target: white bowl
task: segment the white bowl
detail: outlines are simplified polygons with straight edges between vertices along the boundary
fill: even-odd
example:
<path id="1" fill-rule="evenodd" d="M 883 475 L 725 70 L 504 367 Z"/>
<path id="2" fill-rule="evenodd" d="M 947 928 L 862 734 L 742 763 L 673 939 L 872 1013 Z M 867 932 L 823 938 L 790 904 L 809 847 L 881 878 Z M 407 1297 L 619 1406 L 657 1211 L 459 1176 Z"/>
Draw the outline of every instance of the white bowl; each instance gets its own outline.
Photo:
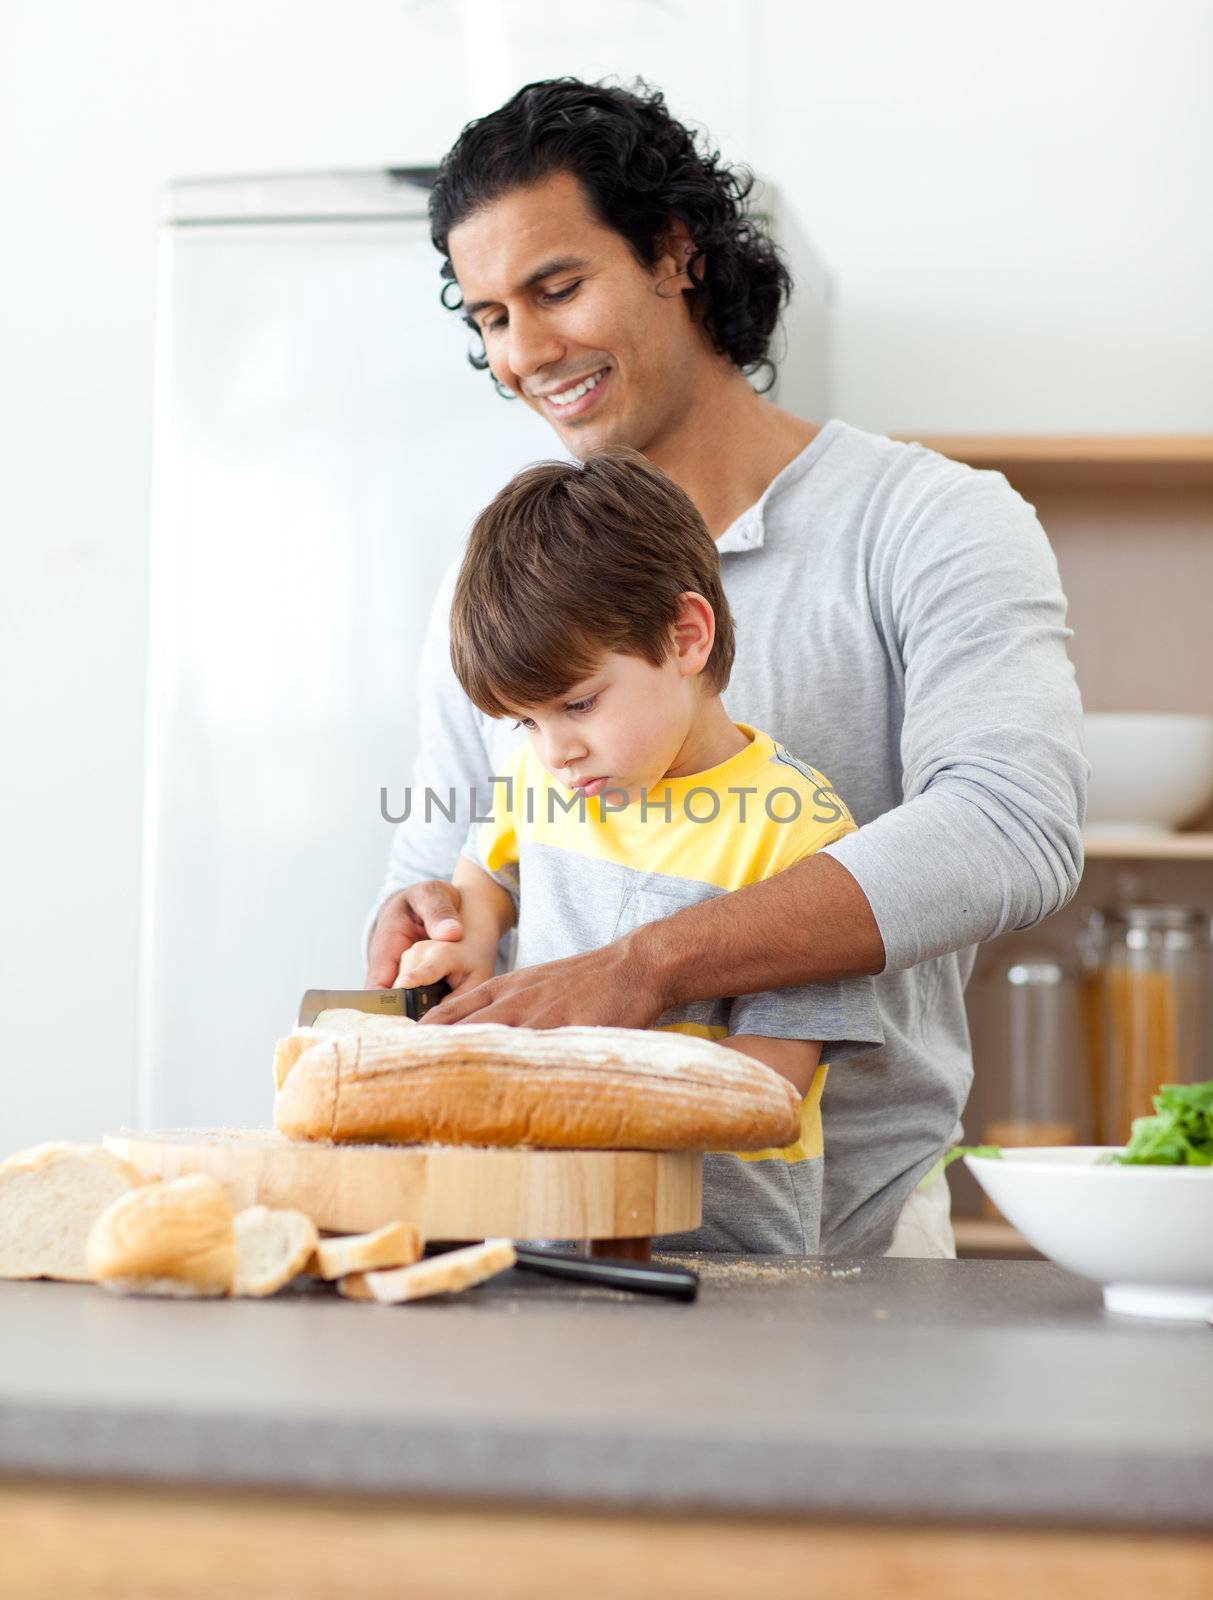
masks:
<path id="1" fill-rule="evenodd" d="M 1107 1310 L 1141 1316 L 1195 1319 L 1213 1317 L 1213 1167 L 1099 1165 L 1106 1148 L 1069 1146 L 1005 1149 L 1002 1158 L 966 1156 L 965 1163 L 1008 1221 L 1041 1253 L 1073 1272 L 1102 1284 Z"/>
<path id="2" fill-rule="evenodd" d="M 1091 766 L 1087 822 L 1088 831 L 1150 830 L 1159 832 L 1174 829 L 1198 814 L 1213 798 L 1213 716 L 1174 714 L 1090 714 L 1084 717 L 1086 747 Z"/>

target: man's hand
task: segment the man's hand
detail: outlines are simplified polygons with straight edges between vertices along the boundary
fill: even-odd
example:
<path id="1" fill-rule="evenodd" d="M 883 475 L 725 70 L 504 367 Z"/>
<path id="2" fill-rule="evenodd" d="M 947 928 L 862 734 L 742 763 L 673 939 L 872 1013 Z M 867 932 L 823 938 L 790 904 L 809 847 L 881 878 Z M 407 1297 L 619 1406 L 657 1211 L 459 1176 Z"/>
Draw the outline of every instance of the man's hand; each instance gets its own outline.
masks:
<path id="1" fill-rule="evenodd" d="M 597 1025 L 648 1028 L 667 1008 L 652 972 L 638 956 L 630 935 L 614 943 L 588 953 L 504 974 L 447 999 L 424 1015 L 423 1024 L 464 1022 L 508 1024 L 536 1028 L 552 1028 L 568 1025 Z"/>
<path id="2" fill-rule="evenodd" d="M 459 940 L 464 934 L 460 892 L 451 884 L 437 879 L 412 886 L 390 897 L 381 908 L 370 939 L 365 989 L 395 987 L 402 955 L 414 944 L 424 939 Z"/>

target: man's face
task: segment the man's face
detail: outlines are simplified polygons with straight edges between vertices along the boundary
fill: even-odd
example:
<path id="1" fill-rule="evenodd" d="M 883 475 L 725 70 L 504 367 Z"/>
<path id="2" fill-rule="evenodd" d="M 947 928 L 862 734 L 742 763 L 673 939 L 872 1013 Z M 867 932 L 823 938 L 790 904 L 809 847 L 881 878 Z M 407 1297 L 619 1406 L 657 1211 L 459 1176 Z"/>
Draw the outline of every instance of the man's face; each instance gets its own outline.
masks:
<path id="1" fill-rule="evenodd" d="M 632 802 L 645 790 L 654 789 L 671 768 L 683 746 L 695 716 L 698 690 L 697 678 L 681 673 L 673 650 L 659 668 L 639 657 L 613 652 L 606 654 L 596 671 L 558 699 L 540 706 L 515 712 L 540 762 L 559 783 L 590 798 L 608 789 L 626 792 Z"/>
<path id="2" fill-rule="evenodd" d="M 466 309 L 481 332 L 493 376 L 552 425 L 569 451 L 580 459 L 606 444 L 623 444 L 646 452 L 690 415 L 695 366 L 707 347 L 687 308 L 681 244 L 676 239 L 650 272 L 638 262 L 623 236 L 594 218 L 580 184 L 568 173 L 558 173 L 534 186 L 516 189 L 461 222 L 449 233 L 449 253 Z"/>

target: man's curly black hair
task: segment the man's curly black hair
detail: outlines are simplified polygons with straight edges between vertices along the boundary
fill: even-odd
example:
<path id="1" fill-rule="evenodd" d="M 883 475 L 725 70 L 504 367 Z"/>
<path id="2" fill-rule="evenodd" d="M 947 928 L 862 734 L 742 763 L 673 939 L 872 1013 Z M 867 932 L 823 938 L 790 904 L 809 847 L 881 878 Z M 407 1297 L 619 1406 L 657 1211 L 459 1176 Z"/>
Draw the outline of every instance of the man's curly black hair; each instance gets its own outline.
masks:
<path id="1" fill-rule="evenodd" d="M 791 275 L 760 221 L 747 210 L 754 178 L 746 169 L 729 167 L 668 113 L 662 93 L 638 80 L 630 90 L 568 77 L 528 83 L 498 110 L 468 124 L 442 162 L 429 199 L 432 242 L 443 257 L 443 302 L 452 310 L 462 309 L 448 250 L 449 235 L 456 225 L 514 188 L 533 185 L 560 171 L 577 178 L 598 218 L 625 238 L 640 263 L 650 269 L 658 258 L 662 236 L 673 218 L 685 223 L 694 246 L 687 268 L 697 285 L 689 294 L 691 310 L 716 349 L 747 375 L 764 374 L 763 390 L 774 381 L 775 369 L 768 352 L 783 304 L 791 293 Z M 482 345 L 468 354 L 473 367 L 484 371 L 489 364 Z"/>

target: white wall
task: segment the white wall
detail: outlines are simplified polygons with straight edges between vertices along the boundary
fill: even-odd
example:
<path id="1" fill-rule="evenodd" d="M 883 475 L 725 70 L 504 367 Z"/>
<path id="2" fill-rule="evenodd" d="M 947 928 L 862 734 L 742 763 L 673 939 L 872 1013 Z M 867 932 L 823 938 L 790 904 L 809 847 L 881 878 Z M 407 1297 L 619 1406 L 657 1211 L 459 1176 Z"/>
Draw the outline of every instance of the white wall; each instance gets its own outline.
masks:
<path id="1" fill-rule="evenodd" d="M 763 93 L 754 96 L 748 150 L 776 176 L 839 278 L 835 411 L 879 431 L 1201 431 L 1213 427 L 1213 7 L 1198 0 L 1142 6 L 1134 0 L 1024 0 L 1012 6 L 949 0 L 811 7 L 774 0 L 759 8 Z"/>
<path id="2" fill-rule="evenodd" d="M 0 1084 L 0 1153 L 40 1138 L 93 1136 L 132 1117 L 156 194 L 173 175 L 432 161 L 469 116 L 487 111 L 519 81 L 556 72 L 642 72 L 666 88 L 674 109 L 775 180 L 839 282 L 834 411 L 873 429 L 1198 430 L 1213 428 L 1213 324 L 1207 287 L 1213 276 L 1213 116 L 1205 88 L 1213 29 L 1204 0 L 1137 4 L 1030 0 L 998 9 L 954 0 L 831 5 L 780 0 L 624 0 L 557 8 L 525 0 L 157 0 L 8 0 L 0 9 L 0 196 L 5 222 L 0 297 L 0 425 L 6 449 L 0 481 L 0 680 L 6 760 L 0 794 L 4 846 L 0 1011 L 9 1025 Z"/>

